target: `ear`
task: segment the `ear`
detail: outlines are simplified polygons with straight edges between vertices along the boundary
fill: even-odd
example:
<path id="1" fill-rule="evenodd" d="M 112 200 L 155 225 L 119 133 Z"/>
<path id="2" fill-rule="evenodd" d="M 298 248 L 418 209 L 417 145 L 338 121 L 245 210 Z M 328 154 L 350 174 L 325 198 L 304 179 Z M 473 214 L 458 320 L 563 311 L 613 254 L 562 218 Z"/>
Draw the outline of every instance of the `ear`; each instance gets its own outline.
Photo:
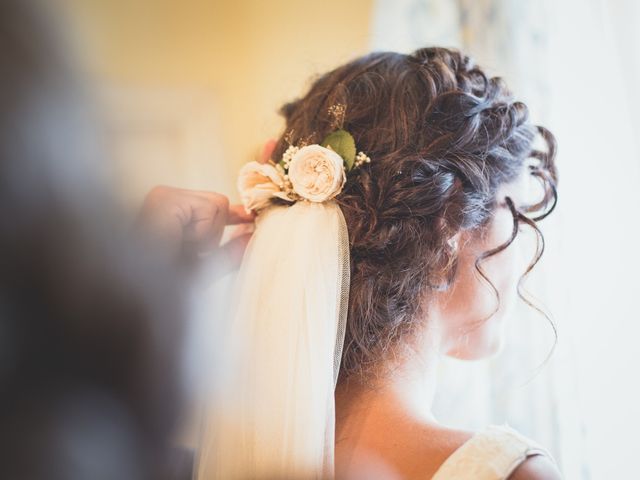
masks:
<path id="1" fill-rule="evenodd" d="M 462 231 L 457 232 L 454 236 L 450 237 L 448 241 L 447 241 L 450 246 L 457 252 L 460 244 L 460 239 L 462 235 Z"/>

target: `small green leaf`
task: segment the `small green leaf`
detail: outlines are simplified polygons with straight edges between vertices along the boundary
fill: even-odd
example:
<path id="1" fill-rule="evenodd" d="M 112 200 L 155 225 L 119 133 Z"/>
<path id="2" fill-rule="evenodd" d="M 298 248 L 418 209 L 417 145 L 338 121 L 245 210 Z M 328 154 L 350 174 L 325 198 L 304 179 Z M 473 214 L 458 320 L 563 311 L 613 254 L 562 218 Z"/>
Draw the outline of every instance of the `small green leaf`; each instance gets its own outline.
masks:
<path id="1" fill-rule="evenodd" d="M 321 145 L 329 149 L 329 147 L 344 159 L 348 171 L 352 169 L 355 161 L 356 153 L 355 141 L 352 135 L 343 129 L 339 129 L 327 135 Z"/>

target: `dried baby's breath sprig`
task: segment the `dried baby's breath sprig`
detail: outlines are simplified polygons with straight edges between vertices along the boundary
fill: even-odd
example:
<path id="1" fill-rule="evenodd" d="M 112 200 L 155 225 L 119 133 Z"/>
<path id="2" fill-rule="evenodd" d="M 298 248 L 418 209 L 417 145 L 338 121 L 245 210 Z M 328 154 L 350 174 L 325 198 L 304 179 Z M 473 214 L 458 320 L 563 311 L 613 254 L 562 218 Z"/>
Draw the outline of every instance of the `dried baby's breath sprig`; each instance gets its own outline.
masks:
<path id="1" fill-rule="evenodd" d="M 332 130 L 342 129 L 343 128 L 346 112 L 346 105 L 341 103 L 337 103 L 332 105 L 328 108 L 328 115 L 333 118 L 330 125 Z"/>
<path id="2" fill-rule="evenodd" d="M 291 161 L 294 156 L 299 150 L 301 147 L 290 145 L 287 149 L 283 154 L 282 159 L 277 164 L 286 171 L 289 167 Z"/>
<path id="3" fill-rule="evenodd" d="M 360 167 L 362 165 L 366 163 L 370 163 L 371 161 L 370 157 L 365 154 L 365 153 L 361 151 L 355 156 L 354 168 Z"/>
<path id="4" fill-rule="evenodd" d="M 298 146 L 301 148 L 308 145 L 313 144 L 312 140 L 315 136 L 317 132 L 314 131 L 302 139 L 298 142 Z"/>
<path id="5" fill-rule="evenodd" d="M 283 138 L 286 143 L 290 146 L 292 146 L 294 142 L 293 141 L 295 131 L 296 130 L 292 129 L 288 131 L 287 131 L 284 136 Z"/>

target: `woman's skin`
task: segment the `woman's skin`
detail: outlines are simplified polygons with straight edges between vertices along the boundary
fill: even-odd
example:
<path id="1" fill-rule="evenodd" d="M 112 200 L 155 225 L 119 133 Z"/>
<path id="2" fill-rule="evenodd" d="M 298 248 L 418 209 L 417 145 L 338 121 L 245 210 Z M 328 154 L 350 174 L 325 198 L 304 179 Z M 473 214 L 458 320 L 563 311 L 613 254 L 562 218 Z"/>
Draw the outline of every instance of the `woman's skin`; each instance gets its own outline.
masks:
<path id="1" fill-rule="evenodd" d="M 358 478 L 362 465 L 375 459 L 390 471 L 378 478 L 429 479 L 450 454 L 473 436 L 473 432 L 448 428 L 438 422 L 432 412 L 432 403 L 437 384 L 436 373 L 439 359 L 444 355 L 469 360 L 489 357 L 499 352 L 502 346 L 504 324 L 517 297 L 516 287 L 518 279 L 525 270 L 535 254 L 535 237 L 528 226 L 521 227 L 513 243 L 503 251 L 482 261 L 481 267 L 500 293 L 500 309 L 485 322 L 478 321 L 490 316 L 495 308 L 497 300 L 494 292 L 475 270 L 474 262 L 477 255 L 502 244 L 510 238 L 513 227 L 513 217 L 504 199 L 508 195 L 517 207 L 534 203 L 530 197 L 531 188 L 526 183 L 531 178 L 523 167 L 523 173 L 518 181 L 503 187 L 498 193 L 499 206 L 491 223 L 483 235 L 465 235 L 459 233 L 453 241 L 457 241 L 460 261 L 457 275 L 451 288 L 433 298 L 429 313 L 418 336 L 404 346 L 403 352 L 398 351 L 393 361 L 380 366 L 379 373 L 366 382 L 350 380 L 339 385 L 336 394 L 336 467 L 339 478 Z M 510 479 L 561 479 L 553 463 L 544 456 L 528 457 L 512 475 Z"/>
<path id="2" fill-rule="evenodd" d="M 517 207 L 535 202 L 535 190 L 530 183 L 531 178 L 523 167 L 523 173 L 517 181 L 502 187 L 498 195 L 498 208 L 490 225 L 483 235 L 458 234 L 451 241 L 458 244 L 459 262 L 458 273 L 452 287 L 432 299 L 429 313 L 419 334 L 406 342 L 403 352 L 398 352 L 393 364 L 380 365 L 380 374 L 365 383 L 352 380 L 339 385 L 336 392 L 336 478 L 429 479 L 450 454 L 473 436 L 474 432 L 448 428 L 437 421 L 432 412 L 432 403 L 437 384 L 436 372 L 439 359 L 444 355 L 471 360 L 495 355 L 502 348 L 503 328 L 517 295 L 516 284 L 535 254 L 535 237 L 528 227 L 521 227 L 516 239 L 508 248 L 482 262 L 480 266 L 500 292 L 500 309 L 485 322 L 478 322 L 490 315 L 496 307 L 495 293 L 475 271 L 474 260 L 478 254 L 500 245 L 509 239 L 513 228 L 513 218 L 504 200 L 508 195 Z M 241 206 L 231 205 L 225 196 L 211 192 L 196 192 L 159 186 L 148 195 L 141 213 L 142 223 L 179 252 L 197 248 L 193 253 L 226 253 L 230 247 L 239 261 L 250 234 L 243 233 L 231 246 L 218 244 L 226 224 L 249 224 L 254 217 L 243 212 Z M 560 480 L 561 476 L 551 461 L 544 456 L 535 455 L 524 461 L 509 478 L 513 480 Z M 268 141 L 263 150 L 260 161 L 267 162 L 275 146 L 275 141 Z"/>

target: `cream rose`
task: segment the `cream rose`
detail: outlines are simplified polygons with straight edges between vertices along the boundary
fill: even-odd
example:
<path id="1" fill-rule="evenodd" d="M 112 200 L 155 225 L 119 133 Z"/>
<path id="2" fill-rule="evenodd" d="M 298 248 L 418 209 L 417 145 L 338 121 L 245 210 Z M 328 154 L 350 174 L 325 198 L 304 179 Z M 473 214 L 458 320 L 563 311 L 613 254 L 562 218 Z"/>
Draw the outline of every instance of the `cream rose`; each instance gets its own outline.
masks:
<path id="1" fill-rule="evenodd" d="M 342 157 L 332 150 L 318 145 L 314 144 L 300 148 L 292 158 L 288 170 L 288 176 L 294 191 L 302 197 L 314 202 L 322 202 L 332 198 L 340 192 L 346 180 L 346 176 Z"/>
<path id="2" fill-rule="evenodd" d="M 276 197 L 286 200 L 292 201 L 282 189 L 284 185 L 284 179 L 281 173 L 271 164 L 264 164 L 254 161 L 244 164 L 239 173 L 237 186 L 240 193 L 242 203 L 247 211 L 257 211 L 269 205 L 272 198 Z"/>

